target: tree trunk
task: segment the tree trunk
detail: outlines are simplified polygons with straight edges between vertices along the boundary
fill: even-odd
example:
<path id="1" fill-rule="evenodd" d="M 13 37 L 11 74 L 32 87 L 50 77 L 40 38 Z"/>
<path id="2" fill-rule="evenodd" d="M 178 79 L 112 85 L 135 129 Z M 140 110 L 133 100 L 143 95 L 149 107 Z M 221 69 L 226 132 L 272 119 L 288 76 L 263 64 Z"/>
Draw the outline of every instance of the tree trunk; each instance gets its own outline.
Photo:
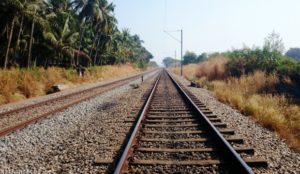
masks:
<path id="1" fill-rule="evenodd" d="M 78 53 L 80 53 L 81 49 L 81 44 L 85 30 L 85 27 L 83 27 L 81 32 L 80 35 L 80 40 L 79 44 Z M 79 54 L 77 54 L 76 59 L 77 66 L 79 66 Z M 86 20 L 84 20 L 83 25 L 84 26 L 85 26 Z"/>
<path id="2" fill-rule="evenodd" d="M 97 49 L 99 45 L 100 41 L 100 37 L 99 37 L 96 47 L 96 53 L 94 57 L 93 64 L 95 67 L 96 63 L 97 53 L 98 53 Z"/>
<path id="3" fill-rule="evenodd" d="M 22 16 L 21 21 L 20 28 L 18 34 L 16 47 L 16 49 L 19 44 L 19 42 L 23 29 L 24 16 Z"/>
<path id="4" fill-rule="evenodd" d="M 44 68 L 47 69 L 48 65 L 48 57 L 46 57 L 44 64 Z"/>
<path id="5" fill-rule="evenodd" d="M 30 42 L 28 55 L 27 66 L 28 70 L 30 68 L 31 56 L 32 45 L 33 39 L 34 25 L 35 25 L 34 20 L 33 18 L 31 32 L 30 38 Z"/>
<path id="6" fill-rule="evenodd" d="M 21 20 L 20 27 L 17 38 L 16 46 L 15 47 L 15 51 L 14 55 L 16 55 L 18 50 L 20 49 L 18 49 L 19 45 L 20 39 L 22 33 L 23 27 L 24 16 L 22 16 Z"/>
<path id="7" fill-rule="evenodd" d="M 97 31 L 95 39 L 94 38 L 93 43 L 91 49 L 89 53 L 89 56 L 92 57 L 93 50 L 98 39 L 99 36 L 99 40 L 101 35 L 102 34 L 97 34 L 100 32 Z M 97 50 L 97 45 L 96 48 Z"/>
<path id="8" fill-rule="evenodd" d="M 97 23 L 96 26 L 96 32 L 97 30 L 95 38 L 93 41 L 93 43 L 91 49 L 89 53 L 89 56 L 92 57 L 92 53 L 97 40 L 99 33 L 99 27 L 100 23 Z"/>
<path id="9" fill-rule="evenodd" d="M 9 51 L 11 43 L 13 33 L 15 21 L 16 19 L 16 18 L 14 15 L 11 25 L 10 34 L 9 35 L 8 44 L 5 57 L 4 68 L 5 70 L 7 67 L 8 59 Z"/>

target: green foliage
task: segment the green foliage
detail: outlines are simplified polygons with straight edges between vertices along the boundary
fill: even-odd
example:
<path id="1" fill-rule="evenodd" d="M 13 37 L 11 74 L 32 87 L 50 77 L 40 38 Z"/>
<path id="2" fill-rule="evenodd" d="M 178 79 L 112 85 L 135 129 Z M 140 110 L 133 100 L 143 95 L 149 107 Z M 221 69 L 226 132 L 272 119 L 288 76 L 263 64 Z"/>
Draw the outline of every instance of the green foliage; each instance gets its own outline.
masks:
<path id="1" fill-rule="evenodd" d="M 224 55 L 230 59 L 226 66 L 226 71 L 227 75 L 232 76 L 240 76 L 244 74 L 250 74 L 257 70 L 264 71 L 268 73 L 276 73 L 280 76 L 289 76 L 292 80 L 300 82 L 300 63 L 288 57 L 282 55 L 283 50 L 284 48 L 282 40 L 277 33 L 274 32 L 267 37 L 266 36 L 265 42 L 263 48 L 256 47 L 251 49 L 251 48 L 246 47 L 242 49 L 236 49 L 225 53 Z M 289 55 L 298 51 L 298 49 L 290 49 Z"/>
<path id="2" fill-rule="evenodd" d="M 208 55 L 205 53 L 201 53 L 203 54 L 198 55 L 197 59 L 197 63 L 204 61 L 208 58 Z"/>
<path id="3" fill-rule="evenodd" d="M 143 46 L 143 42 L 138 35 L 130 34 L 128 28 L 120 31 L 117 26 L 117 21 L 114 15 L 114 11 L 115 5 L 107 0 L 6 0 L 2 0 L 0 3 L 0 62 L 4 67 L 9 66 L 16 66 L 23 67 L 27 66 L 27 61 L 31 65 L 44 66 L 46 67 L 55 65 L 58 66 L 72 67 L 80 65 L 87 66 L 91 65 L 116 64 L 131 62 L 136 62 L 139 64 L 148 63 L 152 56 L 150 52 Z"/>
<path id="4" fill-rule="evenodd" d="M 256 70 L 260 70 L 265 71 L 269 73 L 275 71 L 277 66 L 278 66 L 279 62 L 282 57 L 282 55 L 276 52 L 271 52 L 269 49 L 263 48 L 264 49 L 256 48 L 251 49 L 246 47 L 242 49 L 238 49 L 225 53 L 226 56 L 230 58 L 231 61 L 229 62 L 227 67 L 228 69 L 229 74 L 233 75 L 234 76 L 239 76 L 243 74 L 247 74 L 252 73 Z"/>
<path id="5" fill-rule="evenodd" d="M 268 73 L 272 73 L 274 72 L 281 76 L 287 76 L 291 77 L 295 81 L 300 81 L 300 63 L 288 57 L 282 55 L 277 52 L 270 52 L 269 50 L 257 48 L 252 49 L 248 48 L 242 48 L 244 49 L 239 49 L 228 52 L 225 55 L 231 59 L 226 66 L 226 73 L 230 76 L 236 76 L 238 77 L 244 74 L 250 74 L 257 70 L 264 71 Z"/>
<path id="6" fill-rule="evenodd" d="M 148 63 L 142 60 L 139 60 L 136 62 L 136 66 L 140 69 L 145 70 L 147 68 L 148 64 Z"/>
<path id="7" fill-rule="evenodd" d="M 196 53 L 188 51 L 187 51 L 183 57 L 183 64 L 185 65 L 189 64 L 198 63 L 203 61 L 207 59 L 207 55 L 206 53 L 202 53 L 202 54 L 197 56 Z"/>
<path id="8" fill-rule="evenodd" d="M 184 65 L 194 63 L 198 63 L 197 59 L 197 55 L 193 52 L 187 51 L 183 57 L 183 63 Z"/>

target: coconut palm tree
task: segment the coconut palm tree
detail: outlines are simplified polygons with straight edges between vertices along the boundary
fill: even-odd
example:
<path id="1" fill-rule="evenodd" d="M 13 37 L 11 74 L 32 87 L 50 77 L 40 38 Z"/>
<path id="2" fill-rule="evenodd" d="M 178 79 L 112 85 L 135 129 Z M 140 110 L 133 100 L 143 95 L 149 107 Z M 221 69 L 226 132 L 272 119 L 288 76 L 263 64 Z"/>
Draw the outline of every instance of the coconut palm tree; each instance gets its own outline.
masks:
<path id="1" fill-rule="evenodd" d="M 141 45 L 143 43 L 137 35 L 131 35 L 128 28 L 120 32 L 117 26 L 117 21 L 114 15 L 114 11 L 115 5 L 107 0 L 0 0 L 0 53 L 0 57 L 5 69 L 12 60 L 22 66 L 27 66 L 28 68 L 32 65 L 31 61 L 38 62 L 38 65 L 47 64 L 48 59 L 53 62 L 58 61 L 59 63 L 71 61 L 69 63 L 79 65 L 79 57 L 81 63 L 89 63 L 95 65 L 105 63 L 113 64 L 118 63 L 132 62 L 147 56 L 147 50 Z"/>
<path id="2" fill-rule="evenodd" d="M 1 15 L 1 18 L 5 18 L 7 20 L 0 20 L 5 23 L 5 30 L 9 30 L 9 34 L 8 39 L 6 52 L 4 62 L 4 67 L 6 70 L 9 57 L 9 52 L 11 44 L 13 34 L 15 25 L 15 23 L 19 15 L 19 12 L 22 11 L 23 7 L 23 4 L 18 0 L 3 0 L 0 4 L 0 9 L 4 15 Z M 6 17 L 5 15 L 6 13 Z"/>

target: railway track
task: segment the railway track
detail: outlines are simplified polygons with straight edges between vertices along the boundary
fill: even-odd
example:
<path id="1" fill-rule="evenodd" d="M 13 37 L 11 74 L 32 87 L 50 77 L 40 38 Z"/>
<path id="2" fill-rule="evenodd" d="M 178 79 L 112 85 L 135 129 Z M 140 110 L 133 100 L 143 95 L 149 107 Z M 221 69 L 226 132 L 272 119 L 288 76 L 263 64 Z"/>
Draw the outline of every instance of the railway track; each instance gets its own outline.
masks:
<path id="1" fill-rule="evenodd" d="M 248 147 L 243 144 L 243 139 L 234 136 L 234 130 L 228 129 L 224 123 L 201 103 L 198 99 L 180 84 L 175 81 L 166 71 L 163 70 L 152 89 L 150 94 L 142 109 L 131 135 L 115 169 L 114 174 L 123 173 L 253 173 L 252 167 L 267 167 L 267 162 L 263 160 L 253 158 L 254 149 Z"/>
<path id="2" fill-rule="evenodd" d="M 50 99 L 14 109 L 6 111 L 0 113 L 0 136 L 3 136 L 17 130 L 25 127 L 47 117 L 57 112 L 59 112 L 71 106 L 89 99 L 110 90 L 123 85 L 131 81 L 139 78 L 143 75 L 153 72 L 154 71 L 150 71 L 144 73 L 117 80 L 86 89 L 74 92 L 64 95 L 56 97 Z"/>

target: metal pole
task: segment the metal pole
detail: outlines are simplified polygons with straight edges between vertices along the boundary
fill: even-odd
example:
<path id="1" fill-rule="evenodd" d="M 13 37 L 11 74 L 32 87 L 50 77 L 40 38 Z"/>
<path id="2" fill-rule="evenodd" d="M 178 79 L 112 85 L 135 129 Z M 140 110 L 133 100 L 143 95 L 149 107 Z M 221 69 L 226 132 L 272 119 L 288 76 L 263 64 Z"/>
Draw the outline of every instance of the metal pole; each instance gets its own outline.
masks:
<path id="1" fill-rule="evenodd" d="M 179 66 L 177 61 L 175 60 L 177 60 L 176 57 L 176 50 L 174 51 L 175 53 L 175 58 L 174 56 L 175 64 L 175 70 L 176 68 L 176 71 Z"/>
<path id="2" fill-rule="evenodd" d="M 181 77 L 183 74 L 183 65 L 182 67 L 183 62 L 182 57 L 183 59 L 183 30 L 181 30 Z"/>
<path id="3" fill-rule="evenodd" d="M 174 59 L 176 59 L 176 49 L 175 51 L 175 55 Z"/>

